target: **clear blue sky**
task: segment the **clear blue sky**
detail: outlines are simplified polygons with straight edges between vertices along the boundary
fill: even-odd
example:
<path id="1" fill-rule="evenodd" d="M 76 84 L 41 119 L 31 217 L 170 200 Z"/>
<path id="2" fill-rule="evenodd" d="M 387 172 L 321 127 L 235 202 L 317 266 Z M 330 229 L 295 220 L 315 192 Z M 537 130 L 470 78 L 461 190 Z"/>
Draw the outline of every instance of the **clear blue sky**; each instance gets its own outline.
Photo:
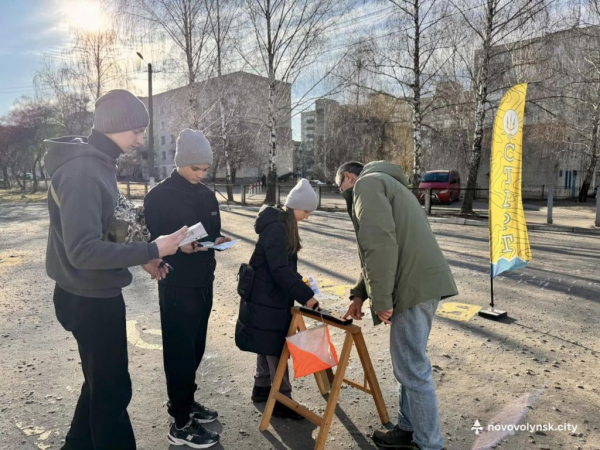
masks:
<path id="1" fill-rule="evenodd" d="M 0 116 L 8 112 L 13 102 L 21 96 L 33 94 L 33 84 L 32 80 L 35 72 L 40 66 L 41 54 L 45 52 L 59 52 L 68 40 L 68 31 L 61 16 L 64 12 L 63 8 L 65 3 L 61 0 L 0 0 Z"/>

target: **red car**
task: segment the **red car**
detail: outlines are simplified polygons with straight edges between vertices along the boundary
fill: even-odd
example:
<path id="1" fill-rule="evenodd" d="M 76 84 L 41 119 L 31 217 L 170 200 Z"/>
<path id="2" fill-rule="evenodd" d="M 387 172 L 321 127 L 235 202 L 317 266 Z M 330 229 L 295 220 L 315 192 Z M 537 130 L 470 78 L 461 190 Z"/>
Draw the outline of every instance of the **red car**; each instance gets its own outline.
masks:
<path id="1" fill-rule="evenodd" d="M 449 204 L 460 197 L 460 176 L 457 170 L 436 170 L 434 171 L 428 171 L 423 174 L 420 181 L 418 196 L 419 201 L 423 203 L 425 198 L 426 190 L 431 188 L 432 196 L 432 201 L 436 201 Z"/>

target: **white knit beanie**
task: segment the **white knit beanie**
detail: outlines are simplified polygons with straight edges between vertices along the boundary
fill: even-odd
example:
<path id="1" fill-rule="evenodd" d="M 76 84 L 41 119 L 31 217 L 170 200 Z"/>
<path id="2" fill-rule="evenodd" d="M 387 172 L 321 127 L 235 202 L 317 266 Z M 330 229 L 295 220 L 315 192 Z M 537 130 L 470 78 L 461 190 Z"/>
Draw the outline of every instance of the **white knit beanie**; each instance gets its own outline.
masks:
<path id="1" fill-rule="evenodd" d="M 318 198 L 316 192 L 310 184 L 309 181 L 303 178 L 297 184 L 290 192 L 287 197 L 285 204 L 285 206 L 293 209 L 307 211 L 311 212 L 317 209 L 318 203 Z"/>

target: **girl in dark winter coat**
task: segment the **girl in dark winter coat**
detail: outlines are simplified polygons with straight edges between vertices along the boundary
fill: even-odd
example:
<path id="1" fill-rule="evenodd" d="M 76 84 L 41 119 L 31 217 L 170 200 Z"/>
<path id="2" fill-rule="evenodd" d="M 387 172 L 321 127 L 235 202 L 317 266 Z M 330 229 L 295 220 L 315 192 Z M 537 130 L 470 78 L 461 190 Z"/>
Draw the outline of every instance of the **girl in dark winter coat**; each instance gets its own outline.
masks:
<path id="1" fill-rule="evenodd" d="M 318 206 L 318 198 L 313 188 L 306 179 L 301 179 L 287 197 L 284 209 L 265 207 L 259 214 L 255 224 L 255 230 L 259 237 L 249 264 L 255 269 L 255 276 L 250 295 L 242 299 L 235 334 L 236 344 L 241 350 L 257 353 L 257 366 L 252 397 L 253 402 L 263 402 L 267 400 L 291 320 L 291 310 L 295 301 L 308 307 L 316 308 L 318 303 L 311 288 L 303 282 L 303 278 L 297 271 L 298 252 L 301 248 L 297 222 L 307 219 Z M 273 415 L 295 419 L 303 417 L 277 401 Z M 291 398 L 291 385 L 287 369 L 280 391 Z"/>

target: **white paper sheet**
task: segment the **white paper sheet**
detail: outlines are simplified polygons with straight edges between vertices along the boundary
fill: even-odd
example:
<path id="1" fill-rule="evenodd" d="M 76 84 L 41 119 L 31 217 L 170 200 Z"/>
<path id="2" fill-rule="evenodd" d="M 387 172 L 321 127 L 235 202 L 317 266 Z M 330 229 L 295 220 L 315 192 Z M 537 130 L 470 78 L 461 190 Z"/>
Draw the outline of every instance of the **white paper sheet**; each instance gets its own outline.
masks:
<path id="1" fill-rule="evenodd" d="M 213 248 L 217 250 L 224 250 L 228 249 L 232 247 L 240 241 L 238 240 L 232 240 L 234 241 L 227 242 L 221 243 L 223 244 L 215 245 Z"/>
<path id="2" fill-rule="evenodd" d="M 185 238 L 181 242 L 178 247 L 181 247 L 187 244 L 205 237 L 209 235 L 208 234 L 200 221 L 198 223 L 189 228 Z"/>

